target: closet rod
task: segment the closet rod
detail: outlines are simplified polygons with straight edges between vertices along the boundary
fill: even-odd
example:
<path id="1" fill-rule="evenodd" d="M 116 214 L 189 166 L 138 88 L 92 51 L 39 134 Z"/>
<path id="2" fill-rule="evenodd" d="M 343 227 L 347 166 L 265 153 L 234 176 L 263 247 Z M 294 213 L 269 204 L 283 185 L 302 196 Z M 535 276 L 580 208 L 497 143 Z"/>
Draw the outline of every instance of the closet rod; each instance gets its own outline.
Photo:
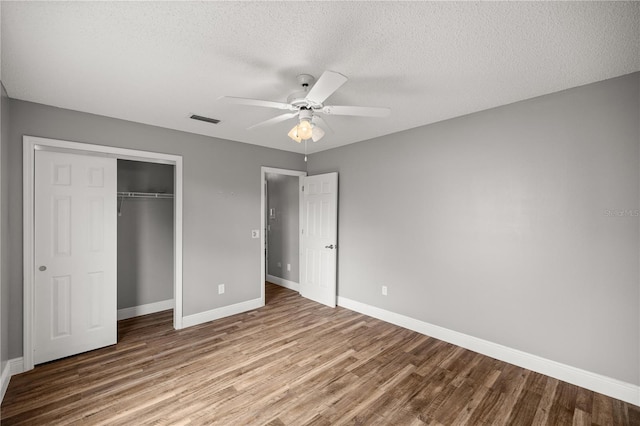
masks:
<path id="1" fill-rule="evenodd" d="M 117 196 L 121 198 L 148 198 L 167 199 L 174 198 L 174 194 L 162 193 L 158 193 L 136 192 L 117 192 Z"/>

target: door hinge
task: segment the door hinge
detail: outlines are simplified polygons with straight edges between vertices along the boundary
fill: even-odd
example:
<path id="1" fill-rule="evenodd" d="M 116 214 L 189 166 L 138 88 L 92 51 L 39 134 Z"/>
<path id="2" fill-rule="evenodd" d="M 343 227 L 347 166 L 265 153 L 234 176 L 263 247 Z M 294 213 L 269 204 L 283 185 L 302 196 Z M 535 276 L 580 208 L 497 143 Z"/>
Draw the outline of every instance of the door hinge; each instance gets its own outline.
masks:
<path id="1" fill-rule="evenodd" d="M 302 192 L 304 192 L 304 184 L 302 187 Z"/>

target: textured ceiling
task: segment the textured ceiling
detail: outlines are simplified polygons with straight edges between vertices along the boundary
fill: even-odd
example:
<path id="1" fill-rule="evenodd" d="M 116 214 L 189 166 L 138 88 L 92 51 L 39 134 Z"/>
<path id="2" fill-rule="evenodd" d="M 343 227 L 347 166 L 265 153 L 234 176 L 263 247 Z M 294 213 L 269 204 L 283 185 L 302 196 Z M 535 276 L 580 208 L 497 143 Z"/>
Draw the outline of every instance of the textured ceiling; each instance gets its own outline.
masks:
<path id="1" fill-rule="evenodd" d="M 289 121 L 258 130 L 245 130 L 248 126 L 277 115 L 282 111 L 226 104 L 216 99 L 225 95 L 283 101 L 297 88 L 296 75 L 304 72 L 319 77 L 324 70 L 335 70 L 350 78 L 326 103 L 337 105 L 387 106 L 393 110 L 390 117 L 382 119 L 329 116 L 325 118 L 335 132 L 316 143 L 308 143 L 310 153 L 387 134 L 640 70 L 640 3 L 617 2 L 472 3 L 466 2 L 104 2 L 2 2 L 2 79 L 10 97 L 211 136 L 303 153 L 303 147 L 285 136 L 295 122 Z M 218 126 L 195 121 L 187 117 L 193 113 L 223 120 Z"/>

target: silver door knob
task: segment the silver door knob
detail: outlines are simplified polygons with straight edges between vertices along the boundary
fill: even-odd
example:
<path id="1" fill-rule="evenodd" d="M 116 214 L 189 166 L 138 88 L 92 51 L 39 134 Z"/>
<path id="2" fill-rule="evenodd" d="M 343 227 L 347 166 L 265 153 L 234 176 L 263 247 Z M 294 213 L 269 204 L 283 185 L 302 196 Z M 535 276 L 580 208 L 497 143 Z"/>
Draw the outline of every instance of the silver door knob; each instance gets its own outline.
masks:
<path id="1" fill-rule="evenodd" d="M 41 271 L 46 271 L 47 267 L 43 265 L 38 268 L 40 272 Z"/>
<path id="2" fill-rule="evenodd" d="M 335 247 L 332 243 L 331 245 L 325 246 L 325 248 L 332 249 L 337 248 L 337 244 Z"/>

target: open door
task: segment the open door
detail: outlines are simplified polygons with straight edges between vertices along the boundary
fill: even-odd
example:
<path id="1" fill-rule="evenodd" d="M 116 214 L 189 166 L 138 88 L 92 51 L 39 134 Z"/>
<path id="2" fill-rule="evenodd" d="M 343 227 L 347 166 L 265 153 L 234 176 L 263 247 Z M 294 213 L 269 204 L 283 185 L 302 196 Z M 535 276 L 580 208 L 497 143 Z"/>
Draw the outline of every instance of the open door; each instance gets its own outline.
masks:
<path id="1" fill-rule="evenodd" d="M 117 290 L 116 225 L 116 159 L 92 156 L 36 150 L 35 155 L 35 247 L 35 286 L 34 363 L 37 364 L 114 344 L 117 340 L 116 295 Z"/>
<path id="2" fill-rule="evenodd" d="M 337 295 L 336 287 L 337 234 L 338 173 L 328 173 L 302 178 L 302 195 L 301 236 L 300 279 L 300 294 L 304 297 L 335 308 Z"/>

